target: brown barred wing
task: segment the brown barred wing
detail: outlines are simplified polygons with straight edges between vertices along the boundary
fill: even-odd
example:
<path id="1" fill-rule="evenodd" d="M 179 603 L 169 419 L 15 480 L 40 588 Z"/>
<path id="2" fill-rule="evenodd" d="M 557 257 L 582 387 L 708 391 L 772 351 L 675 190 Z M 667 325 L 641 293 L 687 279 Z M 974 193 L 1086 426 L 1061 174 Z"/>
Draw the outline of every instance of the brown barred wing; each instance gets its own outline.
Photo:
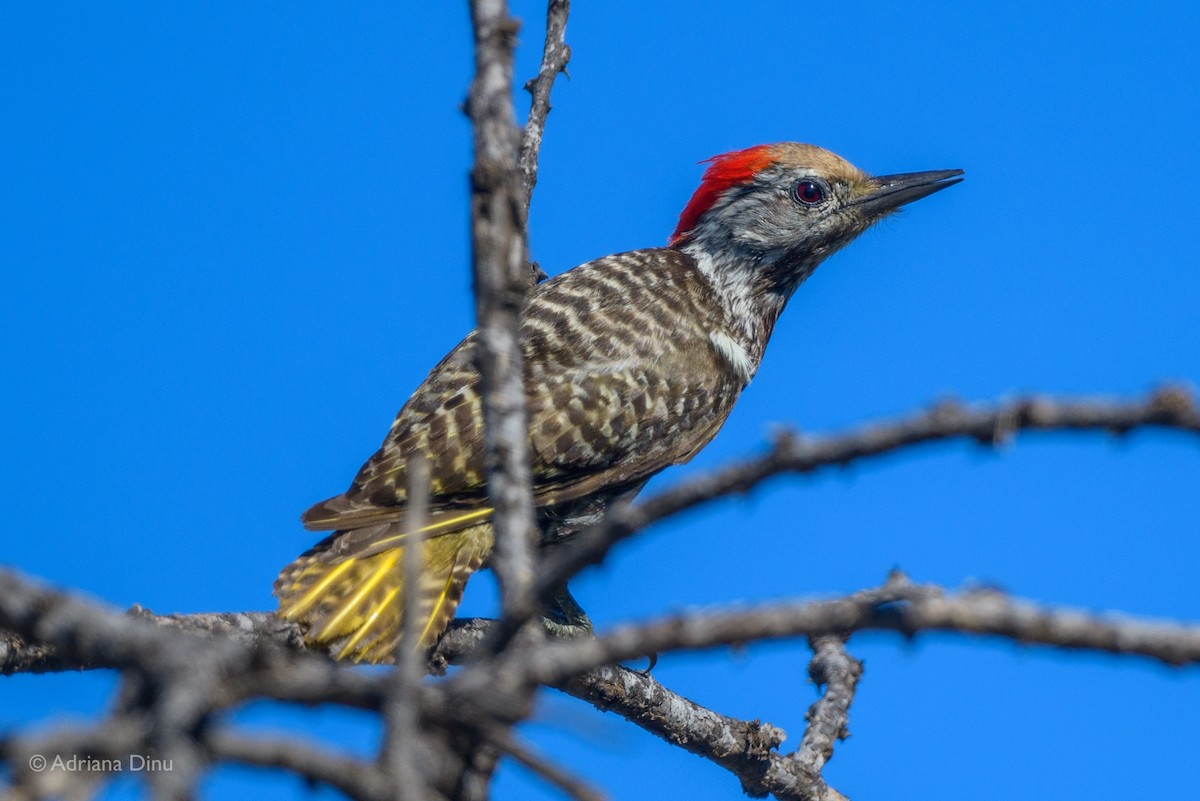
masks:
<path id="1" fill-rule="evenodd" d="M 431 501 L 434 505 L 447 504 L 466 506 L 482 505 L 486 500 L 483 452 L 482 403 L 477 389 L 479 378 L 473 364 L 475 336 L 471 335 L 456 347 L 427 377 L 400 410 L 379 450 L 363 465 L 348 490 L 343 494 L 314 505 L 301 517 L 306 527 L 317 531 L 401 520 L 406 499 L 408 456 L 417 451 L 429 460 Z"/>

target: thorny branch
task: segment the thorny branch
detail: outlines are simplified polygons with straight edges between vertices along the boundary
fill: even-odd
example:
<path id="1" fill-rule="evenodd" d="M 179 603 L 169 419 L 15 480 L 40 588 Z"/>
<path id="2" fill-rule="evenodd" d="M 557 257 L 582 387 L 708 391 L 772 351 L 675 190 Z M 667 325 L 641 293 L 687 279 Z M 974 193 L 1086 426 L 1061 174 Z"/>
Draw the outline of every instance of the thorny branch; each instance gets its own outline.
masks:
<path id="1" fill-rule="evenodd" d="M 1165 387 L 1140 400 L 1124 401 L 1033 397 L 985 406 L 972 407 L 949 401 L 900 419 L 868 425 L 846 434 L 811 438 L 788 432 L 778 436 L 768 453 L 696 477 L 630 507 L 612 509 L 601 522 L 584 531 L 542 564 L 533 593 L 542 598 L 586 567 L 601 562 L 615 545 L 651 524 L 717 499 L 750 491 L 768 479 L 786 473 L 809 474 L 906 449 L 954 439 L 972 440 L 988 448 L 1011 442 L 1020 431 L 1092 431 L 1123 435 L 1139 429 L 1158 428 L 1200 435 L 1200 409 L 1188 391 L 1179 387 Z"/>

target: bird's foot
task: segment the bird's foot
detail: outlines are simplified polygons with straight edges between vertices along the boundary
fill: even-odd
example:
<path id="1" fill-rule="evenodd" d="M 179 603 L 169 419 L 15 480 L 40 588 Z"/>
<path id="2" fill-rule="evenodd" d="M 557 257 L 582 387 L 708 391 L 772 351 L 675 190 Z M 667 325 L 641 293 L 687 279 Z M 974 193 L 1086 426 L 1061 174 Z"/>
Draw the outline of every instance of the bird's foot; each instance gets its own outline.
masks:
<path id="1" fill-rule="evenodd" d="M 593 624 L 586 613 L 564 585 L 554 596 L 551 602 L 544 608 L 542 618 L 543 625 L 551 636 L 565 639 L 592 635 L 594 631 Z"/>

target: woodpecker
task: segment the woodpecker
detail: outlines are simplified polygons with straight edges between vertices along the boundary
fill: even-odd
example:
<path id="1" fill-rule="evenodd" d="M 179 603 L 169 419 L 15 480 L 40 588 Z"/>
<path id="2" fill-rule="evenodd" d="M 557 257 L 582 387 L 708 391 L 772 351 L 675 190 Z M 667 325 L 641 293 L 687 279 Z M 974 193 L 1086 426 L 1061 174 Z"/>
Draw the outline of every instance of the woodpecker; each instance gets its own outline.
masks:
<path id="1" fill-rule="evenodd" d="M 532 288 L 524 302 L 520 322 L 535 507 L 545 536 L 559 539 L 598 518 L 613 500 L 632 497 L 658 471 L 689 460 L 714 437 L 758 369 L 773 328 L 789 297 L 822 261 L 897 208 L 961 181 L 961 169 L 871 176 L 830 152 L 808 144 L 783 143 L 749 148 L 709 158 L 700 186 L 685 206 L 667 246 L 610 255 L 576 267 Z M 301 518 L 307 529 L 334 532 L 285 568 L 274 584 L 282 618 L 304 624 L 308 640 L 339 658 L 371 662 L 389 661 L 398 646 L 404 614 L 418 615 L 419 648 L 433 646 L 452 618 L 469 577 L 486 563 L 494 545 L 485 477 L 479 376 L 475 366 L 476 335 L 471 333 L 434 368 L 399 411 L 380 449 L 363 465 L 347 492 L 314 505 Z M 403 556 L 412 531 L 406 524 L 406 459 L 423 453 L 431 470 L 428 522 L 420 531 L 423 564 L 417 609 L 402 609 Z"/>

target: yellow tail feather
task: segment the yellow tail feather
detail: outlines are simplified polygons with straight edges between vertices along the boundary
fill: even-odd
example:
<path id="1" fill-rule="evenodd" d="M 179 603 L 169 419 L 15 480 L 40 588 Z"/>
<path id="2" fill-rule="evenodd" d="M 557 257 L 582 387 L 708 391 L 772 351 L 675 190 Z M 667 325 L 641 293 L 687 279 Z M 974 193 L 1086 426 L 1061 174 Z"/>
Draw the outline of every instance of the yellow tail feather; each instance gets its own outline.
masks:
<path id="1" fill-rule="evenodd" d="M 404 544 L 386 548 L 383 543 L 404 543 L 405 533 L 390 530 L 399 526 L 390 526 L 369 537 L 356 537 L 352 549 L 339 546 L 337 534 L 284 569 L 275 583 L 275 592 L 280 601 L 280 617 L 307 625 L 307 641 L 328 648 L 337 658 L 384 663 L 392 660 L 401 635 L 404 610 L 402 587 Z M 423 563 L 417 595 L 418 605 L 413 611 L 421 622 L 418 648 L 432 647 L 453 617 L 468 578 L 481 565 L 493 546 L 491 523 L 481 523 L 423 541 Z"/>
<path id="2" fill-rule="evenodd" d="M 352 556 L 330 570 L 313 587 L 309 589 L 297 600 L 285 608 L 280 608 L 279 615 L 290 620 L 297 620 L 320 598 L 322 593 L 344 572 L 353 566 L 356 561 Z"/>
<path id="3" fill-rule="evenodd" d="M 401 591 L 402 586 L 395 586 L 390 590 L 383 600 L 371 613 L 350 639 L 342 647 L 343 652 L 354 653 L 357 645 L 372 629 L 375 622 L 390 606 Z"/>
<path id="4" fill-rule="evenodd" d="M 463 576 L 460 558 L 464 555 L 465 547 L 455 554 L 455 563 L 447 575 L 444 586 L 437 596 L 427 614 L 427 620 L 418 638 L 419 642 L 435 642 L 450 620 L 461 596 L 467 577 L 477 568 L 478 563 L 468 568 Z M 444 613 L 448 605 L 449 613 Z"/>
<path id="5" fill-rule="evenodd" d="M 320 627 L 313 635 L 318 641 L 327 641 L 339 635 L 348 634 L 364 625 L 365 621 L 358 620 L 353 616 L 374 588 L 386 579 L 396 582 L 396 576 L 391 575 L 404 549 L 398 548 L 381 554 L 368 560 L 364 560 L 364 564 L 377 563 L 372 567 L 366 580 L 361 582 L 349 600 L 340 603 L 335 614 Z M 376 611 L 381 611 L 385 608 L 380 601 L 375 606 Z M 399 589 L 399 583 L 391 583 L 392 589 Z M 369 614 L 367 619 L 373 619 L 378 616 Z M 345 621 L 350 625 L 340 625 Z"/>

